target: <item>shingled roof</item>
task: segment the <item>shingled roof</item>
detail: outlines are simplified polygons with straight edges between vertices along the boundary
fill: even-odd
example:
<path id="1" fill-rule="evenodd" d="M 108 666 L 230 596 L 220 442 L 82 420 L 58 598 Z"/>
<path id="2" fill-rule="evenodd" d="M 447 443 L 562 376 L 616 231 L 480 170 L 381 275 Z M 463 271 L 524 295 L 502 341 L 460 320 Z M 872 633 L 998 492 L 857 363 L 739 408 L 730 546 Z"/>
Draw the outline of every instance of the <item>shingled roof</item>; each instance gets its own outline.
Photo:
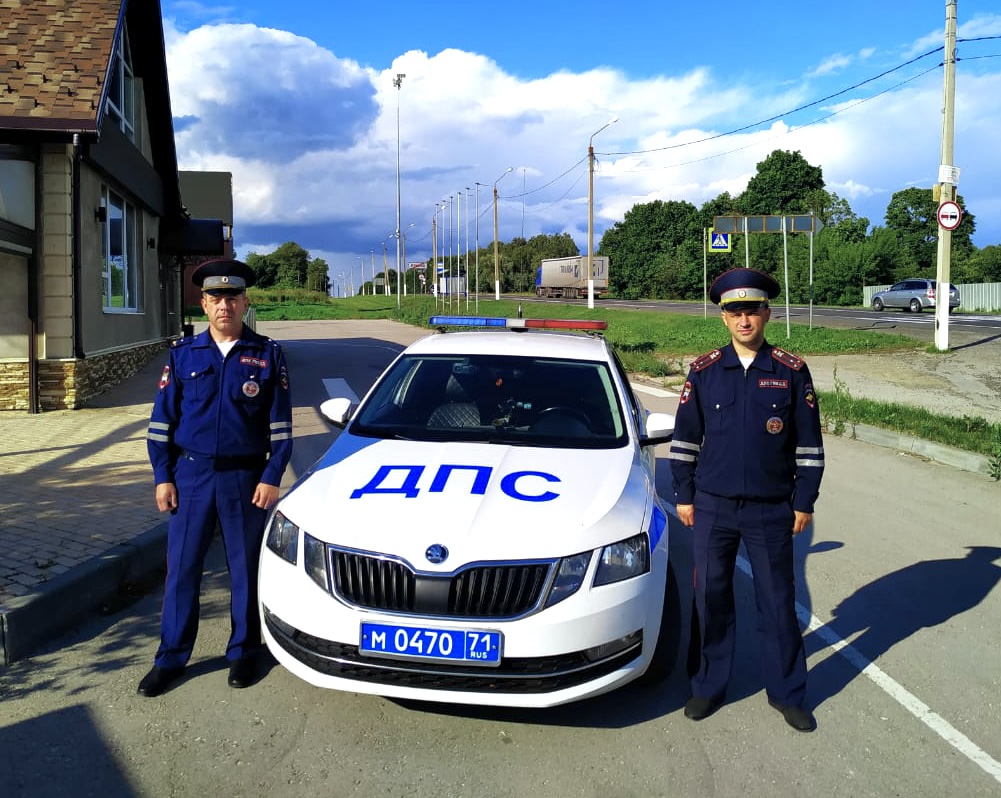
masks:
<path id="1" fill-rule="evenodd" d="M 125 5 L 123 0 L 0 0 L 0 66 L 0 127 L 10 129 L 94 134 L 98 132 L 105 86 L 117 30 Z"/>

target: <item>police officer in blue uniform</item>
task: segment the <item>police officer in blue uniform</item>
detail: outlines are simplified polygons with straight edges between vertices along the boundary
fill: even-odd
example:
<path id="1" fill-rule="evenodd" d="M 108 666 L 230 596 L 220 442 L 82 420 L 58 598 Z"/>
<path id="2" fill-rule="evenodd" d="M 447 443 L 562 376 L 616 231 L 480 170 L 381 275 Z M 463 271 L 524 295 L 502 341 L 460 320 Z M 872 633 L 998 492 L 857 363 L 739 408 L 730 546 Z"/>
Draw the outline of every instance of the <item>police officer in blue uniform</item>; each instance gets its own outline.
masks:
<path id="1" fill-rule="evenodd" d="M 702 721 L 722 705 L 733 662 L 735 638 L 734 568 L 739 545 L 742 540 L 752 568 L 762 666 L 768 701 L 798 731 L 813 731 L 816 721 L 805 705 L 807 673 L 805 653 L 795 608 L 793 537 L 810 525 L 825 464 L 818 401 L 805 361 L 765 341 L 764 328 L 771 315 L 768 302 L 779 294 L 779 285 L 772 277 L 754 269 L 740 268 L 722 273 L 710 287 L 710 299 L 718 305 L 732 342 L 693 361 L 680 400 L 669 456 L 678 518 L 692 530 L 695 573 L 691 635 L 688 662 L 691 696 L 684 709 L 687 718 Z"/>
<path id="2" fill-rule="evenodd" d="M 257 591 L 259 554 L 268 509 L 277 502 L 282 475 L 292 452 L 292 423 L 289 379 L 284 354 L 276 342 L 253 331 L 242 322 L 249 305 L 245 289 L 254 283 L 254 270 L 238 260 L 222 259 L 203 263 L 191 278 L 202 290 L 201 304 L 210 324 L 205 332 L 175 341 L 162 374 L 148 429 L 148 450 L 154 474 L 156 503 L 161 512 L 170 512 L 167 541 L 167 567 L 161 621 L 161 639 L 154 666 L 140 682 L 137 693 L 149 697 L 160 695 L 180 676 L 192 652 L 199 624 L 199 595 L 205 557 L 217 526 L 221 531 L 231 583 L 231 633 L 225 655 L 230 664 L 228 682 L 235 689 L 250 686 L 256 677 L 255 654 L 262 646 Z"/>

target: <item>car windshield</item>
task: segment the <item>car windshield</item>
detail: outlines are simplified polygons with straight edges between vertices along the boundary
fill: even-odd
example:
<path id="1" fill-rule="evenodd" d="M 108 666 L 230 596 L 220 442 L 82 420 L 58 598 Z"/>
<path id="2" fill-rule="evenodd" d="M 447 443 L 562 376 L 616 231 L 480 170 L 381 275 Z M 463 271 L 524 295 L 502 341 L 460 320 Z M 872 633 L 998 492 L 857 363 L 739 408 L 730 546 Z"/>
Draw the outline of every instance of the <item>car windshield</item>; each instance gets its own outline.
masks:
<path id="1" fill-rule="evenodd" d="M 608 363 L 523 356 L 471 355 L 441 356 L 405 355 L 384 375 L 369 398 L 362 404 L 350 427 L 351 434 L 375 437 L 393 437 L 425 441 L 463 441 L 563 448 L 618 448 L 628 443 L 622 405 Z"/>

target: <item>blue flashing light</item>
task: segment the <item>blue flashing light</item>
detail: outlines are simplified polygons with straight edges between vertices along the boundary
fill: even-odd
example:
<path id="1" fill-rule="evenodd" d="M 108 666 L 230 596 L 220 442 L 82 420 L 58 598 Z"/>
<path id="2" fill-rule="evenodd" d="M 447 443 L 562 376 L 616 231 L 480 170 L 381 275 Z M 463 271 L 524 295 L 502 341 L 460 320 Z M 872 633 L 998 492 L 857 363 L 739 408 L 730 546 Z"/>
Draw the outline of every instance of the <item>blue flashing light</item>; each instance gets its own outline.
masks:
<path id="1" fill-rule="evenodd" d="M 429 320 L 429 324 L 433 326 L 455 326 L 478 327 L 507 327 L 507 319 L 498 317 L 445 316 L 432 316 Z"/>
<path id="2" fill-rule="evenodd" d="M 490 327 L 504 327 L 512 329 L 523 330 L 528 328 L 541 329 L 587 330 L 607 330 L 607 322 L 598 320 L 538 319 L 462 316 L 432 316 L 429 320 L 430 326 Z"/>

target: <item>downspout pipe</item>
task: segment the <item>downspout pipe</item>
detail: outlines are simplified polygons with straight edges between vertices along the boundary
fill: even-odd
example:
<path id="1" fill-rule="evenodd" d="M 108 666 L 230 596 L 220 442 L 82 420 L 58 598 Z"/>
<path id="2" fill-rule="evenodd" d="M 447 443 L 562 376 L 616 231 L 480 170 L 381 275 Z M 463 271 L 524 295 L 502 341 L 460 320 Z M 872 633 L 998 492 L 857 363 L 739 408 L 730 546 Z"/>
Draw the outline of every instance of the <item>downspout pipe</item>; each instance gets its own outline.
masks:
<path id="1" fill-rule="evenodd" d="M 85 360 L 83 341 L 83 310 L 82 291 L 83 287 L 82 266 L 82 243 L 81 239 L 82 227 L 81 196 L 81 141 L 79 133 L 74 133 L 72 141 L 72 174 L 71 178 L 72 188 L 72 253 L 71 267 L 73 286 L 73 346 L 75 360 Z"/>
<path id="2" fill-rule="evenodd" d="M 40 397 L 40 381 L 37 344 L 40 310 L 39 288 L 40 260 L 40 242 L 43 219 L 41 197 L 41 189 L 43 177 L 42 158 L 42 149 L 39 145 L 35 152 L 35 236 L 28 264 L 28 397 L 29 413 L 36 414 L 41 412 Z"/>

